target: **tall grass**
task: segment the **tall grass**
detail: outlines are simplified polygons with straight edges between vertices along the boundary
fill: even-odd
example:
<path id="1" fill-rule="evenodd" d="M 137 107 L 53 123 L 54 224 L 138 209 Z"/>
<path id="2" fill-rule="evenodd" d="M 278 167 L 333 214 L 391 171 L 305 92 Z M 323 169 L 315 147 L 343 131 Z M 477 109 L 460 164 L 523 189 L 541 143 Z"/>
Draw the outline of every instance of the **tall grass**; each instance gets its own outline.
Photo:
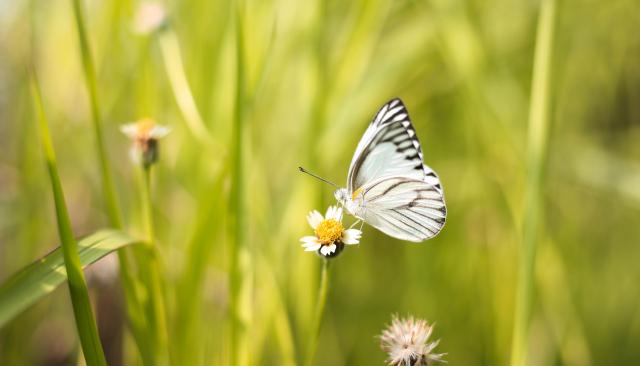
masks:
<path id="1" fill-rule="evenodd" d="M 97 157 L 98 162 L 101 173 L 103 194 L 105 206 L 111 224 L 119 229 L 122 224 L 116 196 L 114 184 L 105 145 L 102 129 L 102 119 L 98 99 L 98 94 L 94 63 L 91 53 L 81 0 L 70 0 L 72 1 L 80 48 L 82 64 L 83 68 L 86 86 L 89 93 L 93 131 L 94 131 Z"/>
<path id="2" fill-rule="evenodd" d="M 549 125 L 549 119 L 551 60 L 552 55 L 556 4 L 554 0 L 544 0 L 541 4 L 540 14 L 538 22 L 529 114 L 527 149 L 527 177 L 525 189 L 525 211 L 522 229 L 522 245 L 520 249 L 520 265 L 515 314 L 510 366 L 522 366 L 527 365 L 528 361 L 529 324 L 533 302 L 534 272 L 537 244 L 539 240 L 541 228 L 540 222 L 544 212 L 544 206 L 541 201 L 543 189 L 546 153 Z"/>
<path id="3" fill-rule="evenodd" d="M 40 89 L 34 71 L 30 74 L 33 100 L 38 117 L 38 124 L 41 140 L 41 144 L 45 157 L 52 188 L 56 212 L 57 223 L 68 281 L 70 296 L 79 337 L 87 365 L 92 366 L 107 365 L 97 328 L 79 256 L 76 242 L 74 238 L 57 167 L 56 158 L 44 110 Z"/>
<path id="4" fill-rule="evenodd" d="M 252 265 L 251 246 L 247 240 L 246 232 L 248 223 L 245 219 L 245 182 L 244 161 L 245 137 L 246 80 L 245 71 L 244 30 L 244 6 L 242 1 L 238 1 L 234 10 L 235 22 L 235 96 L 233 102 L 232 148 L 230 165 L 232 186 L 229 205 L 231 222 L 229 282 L 230 292 L 230 317 L 231 321 L 230 336 L 230 343 L 231 347 L 230 360 L 230 365 L 243 365 L 250 364 L 251 354 L 249 335 L 252 313 L 252 275 L 251 271 Z"/>
<path id="5" fill-rule="evenodd" d="M 99 101 L 95 68 L 87 30 L 83 8 L 81 0 L 72 0 L 73 8 L 86 87 L 88 91 L 97 158 L 100 174 L 102 190 L 102 196 L 110 225 L 115 228 L 122 228 L 122 220 L 119 208 L 110 165 L 102 129 L 102 118 Z M 138 296 L 139 291 L 136 287 L 136 280 L 131 272 L 133 265 L 130 255 L 125 248 L 118 250 L 118 257 L 120 265 L 120 276 L 125 295 L 125 301 L 130 328 L 143 358 L 149 362 L 150 358 L 150 352 L 145 345 L 143 330 L 145 323 L 141 302 Z"/>
<path id="6" fill-rule="evenodd" d="M 107 305 L 104 299 L 118 299 L 120 292 L 100 263 L 88 268 L 105 276 L 87 276 L 103 338 L 106 356 L 127 365 L 152 365 L 164 358 L 177 365 L 303 365 L 314 342 L 316 365 L 376 365 L 386 359 L 375 338 L 393 313 L 410 314 L 437 324 L 434 336 L 450 365 L 557 364 L 638 364 L 640 324 L 637 308 L 640 248 L 633 244 L 640 235 L 633 171 L 638 159 L 638 59 L 640 5 L 636 0 L 557 2 L 550 17 L 548 1 L 524 4 L 506 1 L 411 1 L 401 0 L 285 2 L 202 0 L 164 2 L 169 21 L 152 35 L 138 35 L 132 28 L 141 1 L 72 2 L 0 2 L 0 179 L 0 281 L 45 254 L 58 242 L 54 217 L 41 207 L 49 203 L 48 176 L 37 168 L 41 162 L 39 145 L 33 143 L 35 125 L 28 82 L 21 77 L 24 65 L 37 64 L 74 234 L 91 233 L 106 226 L 123 227 L 131 236 L 153 239 L 153 245 L 131 247 L 120 261 L 125 306 Z M 396 95 L 404 100 L 421 142 L 425 160 L 441 177 L 448 205 L 447 225 L 439 236 L 418 246 L 399 242 L 366 225 L 360 246 L 347 248 L 332 264 L 330 290 L 319 331 L 313 326 L 323 261 L 300 249 L 298 239 L 309 232 L 305 214 L 333 203 L 332 189 L 300 175 L 295 168 L 302 165 L 342 185 L 356 145 L 377 107 Z M 50 296 L 0 328 L 0 364 L 75 364 L 79 342 L 66 292 L 50 291 Z M 171 127 L 172 133 L 161 141 L 161 160 L 152 170 L 152 203 L 127 157 L 129 144 L 117 124 L 147 116 Z M 120 336 L 108 329 L 126 310 L 128 325 Z M 156 317 L 151 296 L 164 306 L 164 317 Z M 163 327 L 167 327 L 166 349 L 155 330 Z M 27 16 L 32 16 L 33 33 L 25 32 Z M 151 236 L 145 229 L 145 217 L 153 220 Z"/>

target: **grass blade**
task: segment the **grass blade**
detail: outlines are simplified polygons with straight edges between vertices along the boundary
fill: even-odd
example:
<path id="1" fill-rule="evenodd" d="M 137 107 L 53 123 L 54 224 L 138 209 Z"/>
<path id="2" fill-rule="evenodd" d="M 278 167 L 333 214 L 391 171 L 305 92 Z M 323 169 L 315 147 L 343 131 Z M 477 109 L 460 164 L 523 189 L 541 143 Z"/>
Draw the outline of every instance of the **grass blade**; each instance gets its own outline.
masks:
<path id="1" fill-rule="evenodd" d="M 75 20 L 78 33 L 81 56 L 86 85 L 89 96 L 96 147 L 96 155 L 101 172 L 102 188 L 104 203 L 108 218 L 111 226 L 119 229 L 123 227 L 115 189 L 102 132 L 102 119 L 99 106 L 95 68 L 89 43 L 81 0 L 72 0 Z M 136 282 L 131 272 L 132 260 L 127 252 L 121 250 L 117 253 L 120 264 L 120 273 L 122 285 L 124 290 L 127 313 L 134 338 L 143 357 L 149 353 L 141 336 L 140 324 L 144 321 L 140 316 L 142 309 L 136 291 Z"/>
<path id="2" fill-rule="evenodd" d="M 196 138 L 207 144 L 211 144 L 213 140 L 196 105 L 195 101 L 185 74 L 184 67 L 181 56 L 181 52 L 178 39 L 173 29 L 165 29 L 159 35 L 159 42 L 165 66 L 165 69 L 176 101 L 189 129 Z"/>
<path id="3" fill-rule="evenodd" d="M 107 365 L 98 333 L 96 324 L 91 305 L 75 239 L 73 235 L 60 180 L 57 169 L 55 154 L 44 111 L 39 87 L 34 75 L 32 75 L 32 91 L 35 106 L 37 110 L 41 142 L 44 151 L 51 182 L 55 205 L 58 228 L 65 268 L 67 273 L 70 295 L 79 336 L 87 365 Z"/>
<path id="4" fill-rule="evenodd" d="M 539 223 L 543 207 L 540 199 L 546 154 L 548 124 L 549 82 L 555 8 L 555 0 L 543 0 L 538 23 L 529 118 L 527 179 L 525 197 L 525 206 L 522 243 L 520 255 L 520 269 L 517 293 L 510 366 L 524 366 L 527 362 L 529 319 L 531 312 L 533 292 L 533 279 L 536 249 L 539 238 Z"/>
<path id="5" fill-rule="evenodd" d="M 67 275 L 61 246 L 24 268 L 9 278 L 5 283 L 0 286 L 0 327 L 2 327 L 23 311 L 53 291 L 66 280 Z M 107 229 L 98 231 L 78 241 L 78 255 L 83 268 L 99 260 L 111 252 L 130 245 L 137 244 L 139 241 L 129 236 L 120 231 Z"/>
<path id="6" fill-rule="evenodd" d="M 234 117 L 232 135 L 232 162 L 231 166 L 232 188 L 229 207 L 231 220 L 230 251 L 230 266 L 229 270 L 230 286 L 230 307 L 231 317 L 230 342 L 231 346 L 230 365 L 243 365 L 249 363 L 249 337 L 247 337 L 251 315 L 251 301 L 249 297 L 252 291 L 248 291 L 252 278 L 250 249 L 245 239 L 244 196 L 244 169 L 243 158 L 246 97 L 246 84 L 243 21 L 243 4 L 239 1 L 236 5 L 235 39 L 236 53 L 236 90 L 234 102 Z"/>
<path id="7" fill-rule="evenodd" d="M 98 102 L 97 87 L 95 68 L 92 57 L 85 25 L 84 16 L 80 0 L 73 0 L 73 5 L 76 24 L 78 31 L 83 68 L 85 76 L 85 80 L 89 94 L 93 125 L 95 136 L 98 160 L 100 165 L 102 176 L 102 186 L 106 209 L 111 225 L 118 228 L 122 228 L 122 220 L 118 208 L 113 180 L 107 157 L 102 130 L 101 122 L 101 115 Z"/>

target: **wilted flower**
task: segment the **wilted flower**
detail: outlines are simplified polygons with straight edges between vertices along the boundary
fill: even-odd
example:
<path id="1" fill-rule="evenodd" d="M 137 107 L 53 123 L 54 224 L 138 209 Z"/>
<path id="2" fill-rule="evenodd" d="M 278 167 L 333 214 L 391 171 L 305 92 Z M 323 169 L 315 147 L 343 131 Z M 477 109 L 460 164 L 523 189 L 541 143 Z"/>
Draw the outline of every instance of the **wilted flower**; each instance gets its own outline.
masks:
<path id="1" fill-rule="evenodd" d="M 313 236 L 306 236 L 300 239 L 306 251 L 316 251 L 318 254 L 328 258 L 337 256 L 343 250 L 345 245 L 358 244 L 362 233 L 359 229 L 349 229 L 345 230 L 342 224 L 342 208 L 330 205 L 324 217 L 316 210 L 310 212 L 307 218 L 308 222 L 315 232 Z"/>
<path id="2" fill-rule="evenodd" d="M 121 131 L 133 141 L 133 146 L 131 150 L 131 157 L 134 162 L 142 165 L 147 168 L 158 160 L 159 153 L 158 140 L 166 135 L 170 132 L 169 128 L 155 123 L 155 121 L 149 118 L 145 118 L 136 122 L 127 124 L 121 126 Z"/>
<path id="3" fill-rule="evenodd" d="M 446 362 L 441 358 L 445 355 L 431 353 L 440 341 L 428 342 L 434 327 L 430 325 L 424 320 L 411 318 L 401 319 L 394 315 L 390 326 L 385 329 L 380 336 L 381 346 L 382 350 L 388 353 L 387 365 L 398 366 L 425 366 L 430 365 L 436 362 Z"/>
<path id="4" fill-rule="evenodd" d="M 167 21 L 167 13 L 165 8 L 162 4 L 155 2 L 143 2 L 139 7 L 135 16 L 134 27 L 135 32 L 142 34 L 148 34 L 160 29 L 166 25 Z"/>

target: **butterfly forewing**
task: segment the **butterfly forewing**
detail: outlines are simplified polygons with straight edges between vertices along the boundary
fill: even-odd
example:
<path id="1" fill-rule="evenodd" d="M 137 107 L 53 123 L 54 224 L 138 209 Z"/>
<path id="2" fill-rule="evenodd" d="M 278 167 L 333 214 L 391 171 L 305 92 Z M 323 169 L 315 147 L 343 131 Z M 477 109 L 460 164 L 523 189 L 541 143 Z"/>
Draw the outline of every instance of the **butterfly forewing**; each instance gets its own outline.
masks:
<path id="1" fill-rule="evenodd" d="M 348 188 L 351 193 L 363 186 L 368 182 L 384 177 L 401 176 L 425 180 L 440 189 L 439 181 L 435 172 L 423 164 L 423 156 L 418 138 L 409 118 L 408 112 L 401 100 L 396 98 L 390 101 L 382 107 L 373 119 L 357 147 L 349 170 L 348 181 Z"/>

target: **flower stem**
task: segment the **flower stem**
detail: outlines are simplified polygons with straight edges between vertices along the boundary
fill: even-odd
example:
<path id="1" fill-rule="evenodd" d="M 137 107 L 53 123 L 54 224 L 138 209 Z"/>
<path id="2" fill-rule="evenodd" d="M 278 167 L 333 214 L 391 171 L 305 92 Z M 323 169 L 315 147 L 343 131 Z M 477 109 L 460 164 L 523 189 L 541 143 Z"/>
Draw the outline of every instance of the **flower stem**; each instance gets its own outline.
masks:
<path id="1" fill-rule="evenodd" d="M 321 324 L 326 303 L 329 285 L 329 272 L 330 260 L 324 258 L 322 268 L 319 291 L 318 296 L 315 313 L 310 336 L 310 340 L 305 365 L 311 366 L 315 357 Z"/>
<path id="2" fill-rule="evenodd" d="M 38 82 L 33 74 L 32 81 L 32 92 L 35 105 L 37 110 L 41 142 L 44 152 L 51 182 L 55 205 L 59 233 L 67 276 L 71 300 L 79 337 L 86 362 L 90 366 L 98 365 L 99 366 L 106 365 L 106 361 L 95 321 L 81 264 L 76 242 L 73 235 L 63 192 L 57 169 L 56 159 L 43 106 Z"/>
<path id="3" fill-rule="evenodd" d="M 539 234 L 540 218 L 543 208 L 540 197 L 542 189 L 542 178 L 544 171 L 548 124 L 549 82 L 555 8 L 555 0 L 542 0 L 538 22 L 530 107 L 529 116 L 527 182 L 525 196 L 525 209 L 523 223 L 522 245 L 520 255 L 520 266 L 513 334 L 510 366 L 523 366 L 527 364 L 529 320 L 531 312 L 533 293 L 533 277 L 536 249 Z"/>
<path id="4" fill-rule="evenodd" d="M 144 225 L 145 234 L 149 245 L 153 245 L 155 236 L 154 230 L 153 217 L 152 203 L 151 184 L 151 167 L 143 168 L 142 201 L 142 206 Z"/>
<path id="5" fill-rule="evenodd" d="M 149 322 L 152 326 L 152 329 L 155 337 L 154 344 L 157 364 L 162 365 L 168 365 L 170 360 L 168 352 L 168 332 L 162 287 L 160 264 L 157 247 L 155 245 L 155 234 L 153 220 L 151 189 L 151 167 L 145 167 L 143 171 L 142 194 L 142 212 L 147 245 L 145 249 L 146 255 L 140 258 L 142 261 L 144 275 L 146 278 L 147 286 L 149 293 L 149 305 L 150 317 Z"/>

